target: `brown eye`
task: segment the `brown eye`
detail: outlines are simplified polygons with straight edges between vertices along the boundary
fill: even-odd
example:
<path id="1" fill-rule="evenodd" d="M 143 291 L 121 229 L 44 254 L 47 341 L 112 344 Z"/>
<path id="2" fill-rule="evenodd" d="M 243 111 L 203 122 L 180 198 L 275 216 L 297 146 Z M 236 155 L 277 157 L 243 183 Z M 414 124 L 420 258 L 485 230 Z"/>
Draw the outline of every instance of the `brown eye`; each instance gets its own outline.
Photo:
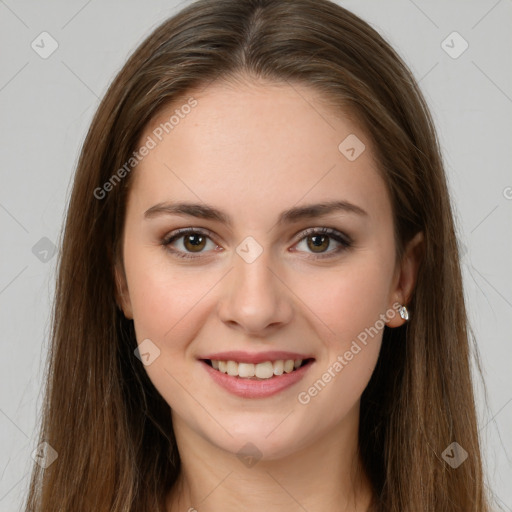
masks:
<path id="1" fill-rule="evenodd" d="M 307 243 L 308 247 L 314 252 L 323 252 L 329 248 L 330 242 L 330 237 L 323 235 L 314 235 L 306 237 L 308 241 Z"/>
<path id="2" fill-rule="evenodd" d="M 161 242 L 163 246 L 175 256 L 185 258 L 193 258 L 200 257 L 204 253 L 209 252 L 205 249 L 209 241 L 214 250 L 217 246 L 211 239 L 209 234 L 196 229 L 182 229 L 168 236 Z M 194 252 L 197 256 L 193 256 Z"/>
<path id="3" fill-rule="evenodd" d="M 350 237 L 336 230 L 329 228 L 311 228 L 302 233 L 303 236 L 297 245 L 299 248 L 303 242 L 306 246 L 306 252 L 312 254 L 311 258 L 327 258 L 335 256 L 352 246 L 352 241 Z M 327 250 L 334 246 L 334 250 Z"/>
<path id="4" fill-rule="evenodd" d="M 206 237 L 201 234 L 189 234 L 184 236 L 184 246 L 188 251 L 195 252 L 200 252 L 205 247 L 206 243 Z"/>

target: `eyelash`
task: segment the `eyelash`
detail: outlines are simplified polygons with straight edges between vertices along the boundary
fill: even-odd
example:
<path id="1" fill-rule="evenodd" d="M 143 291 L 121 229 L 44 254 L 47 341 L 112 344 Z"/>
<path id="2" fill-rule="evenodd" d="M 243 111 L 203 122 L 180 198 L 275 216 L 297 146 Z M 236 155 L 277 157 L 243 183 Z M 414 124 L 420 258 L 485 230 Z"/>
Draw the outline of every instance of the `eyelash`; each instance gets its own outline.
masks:
<path id="1" fill-rule="evenodd" d="M 308 237 L 320 235 L 327 235 L 331 238 L 340 243 L 341 247 L 327 253 L 320 253 L 317 255 L 310 256 L 311 259 L 316 260 L 331 258 L 352 246 L 352 240 L 347 236 L 334 229 L 325 227 L 323 228 L 309 228 L 301 233 L 301 238 L 297 241 L 295 245 L 301 242 Z M 212 233 L 206 230 L 195 228 L 184 228 L 170 234 L 162 240 L 162 245 L 176 257 L 187 259 L 196 259 L 202 257 L 200 253 L 196 256 L 191 256 L 187 253 L 170 248 L 171 243 L 188 234 L 202 235 L 208 237 L 212 241 Z"/>

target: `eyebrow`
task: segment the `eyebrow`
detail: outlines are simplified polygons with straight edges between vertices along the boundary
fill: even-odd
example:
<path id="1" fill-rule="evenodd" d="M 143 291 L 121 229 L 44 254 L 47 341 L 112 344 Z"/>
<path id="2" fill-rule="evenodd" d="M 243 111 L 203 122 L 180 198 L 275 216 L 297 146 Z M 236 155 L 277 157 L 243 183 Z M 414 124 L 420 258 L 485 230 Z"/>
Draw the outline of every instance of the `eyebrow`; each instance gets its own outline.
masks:
<path id="1" fill-rule="evenodd" d="M 156 204 L 145 211 L 144 216 L 147 219 L 162 215 L 185 215 L 210 220 L 218 221 L 228 226 L 232 227 L 233 224 L 232 219 L 228 214 L 212 206 L 202 203 L 181 202 L 175 203 L 165 202 Z M 368 216 L 367 212 L 360 207 L 347 201 L 338 200 L 306 205 L 298 207 L 293 207 L 282 212 L 279 216 L 277 223 L 279 225 L 296 222 L 305 219 L 309 219 L 323 216 L 331 213 L 338 212 L 350 213 L 362 216 Z"/>

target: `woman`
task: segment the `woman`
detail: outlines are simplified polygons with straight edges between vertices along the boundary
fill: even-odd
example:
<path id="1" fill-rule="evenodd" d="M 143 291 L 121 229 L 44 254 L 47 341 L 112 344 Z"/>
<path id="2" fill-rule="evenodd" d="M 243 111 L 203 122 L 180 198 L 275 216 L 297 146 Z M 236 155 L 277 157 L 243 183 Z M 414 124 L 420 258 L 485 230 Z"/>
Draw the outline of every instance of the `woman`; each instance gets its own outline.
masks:
<path id="1" fill-rule="evenodd" d="M 365 22 L 330 1 L 204 0 L 192 4 L 156 29 L 138 48 L 114 80 L 96 114 L 82 150 L 66 221 L 58 279 L 48 381 L 41 437 L 46 462 L 35 465 L 27 510 L 191 511 L 236 510 L 428 511 L 487 512 L 470 370 L 467 325 L 456 239 L 441 156 L 428 108 L 409 70 L 385 41 Z"/>

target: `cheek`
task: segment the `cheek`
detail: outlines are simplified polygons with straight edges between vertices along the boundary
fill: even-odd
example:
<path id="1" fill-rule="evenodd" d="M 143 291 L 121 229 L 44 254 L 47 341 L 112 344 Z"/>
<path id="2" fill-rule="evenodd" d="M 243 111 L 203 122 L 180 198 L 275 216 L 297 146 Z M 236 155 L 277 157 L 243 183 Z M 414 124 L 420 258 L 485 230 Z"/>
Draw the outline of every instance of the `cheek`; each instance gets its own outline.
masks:
<path id="1" fill-rule="evenodd" d="M 391 279 L 392 265 L 386 265 L 381 262 L 386 259 L 369 253 L 363 256 L 358 254 L 351 261 L 335 270 L 315 273 L 314 277 L 303 275 L 297 278 L 294 290 L 314 316 L 325 334 L 324 339 L 331 349 L 341 349 L 357 337 L 360 332 L 375 325 L 381 314 L 385 313 L 388 306 Z M 382 328 L 382 321 L 377 325 Z"/>
<path id="2" fill-rule="evenodd" d="M 383 315 L 387 312 L 392 266 L 391 257 L 387 266 L 383 257 L 368 253 L 334 273 L 317 274 L 314 283 L 314 288 L 304 279 L 298 294 L 314 313 L 326 354 L 318 363 L 314 373 L 303 385 L 298 396 L 298 402 L 311 408 L 310 412 L 317 411 L 327 423 L 339 421 L 357 402 L 368 383 L 378 359 L 384 325 Z"/>
<path id="3" fill-rule="evenodd" d="M 127 251 L 125 259 L 125 267 L 136 330 L 140 336 L 157 340 L 161 343 L 165 343 L 170 338 L 177 340 L 184 338 L 175 334 L 186 329 L 190 330 L 197 322 L 190 322 L 195 312 L 199 311 L 201 299 L 207 291 L 213 288 L 218 278 L 211 273 L 170 263 L 162 253 L 164 249 L 158 247 L 150 250 Z"/>
<path id="4" fill-rule="evenodd" d="M 159 355 L 148 365 L 144 367 L 152 383 L 166 401 L 176 412 L 186 414 L 188 400 L 182 386 L 189 381 L 189 368 L 186 363 L 188 347 L 196 337 L 205 320 L 205 307 L 207 303 L 205 294 L 214 287 L 219 278 L 207 272 L 195 271 L 170 263 L 158 253 L 145 250 L 134 250 L 125 252 L 125 269 L 128 282 L 135 332 L 138 343 L 148 339 L 159 348 Z"/>

